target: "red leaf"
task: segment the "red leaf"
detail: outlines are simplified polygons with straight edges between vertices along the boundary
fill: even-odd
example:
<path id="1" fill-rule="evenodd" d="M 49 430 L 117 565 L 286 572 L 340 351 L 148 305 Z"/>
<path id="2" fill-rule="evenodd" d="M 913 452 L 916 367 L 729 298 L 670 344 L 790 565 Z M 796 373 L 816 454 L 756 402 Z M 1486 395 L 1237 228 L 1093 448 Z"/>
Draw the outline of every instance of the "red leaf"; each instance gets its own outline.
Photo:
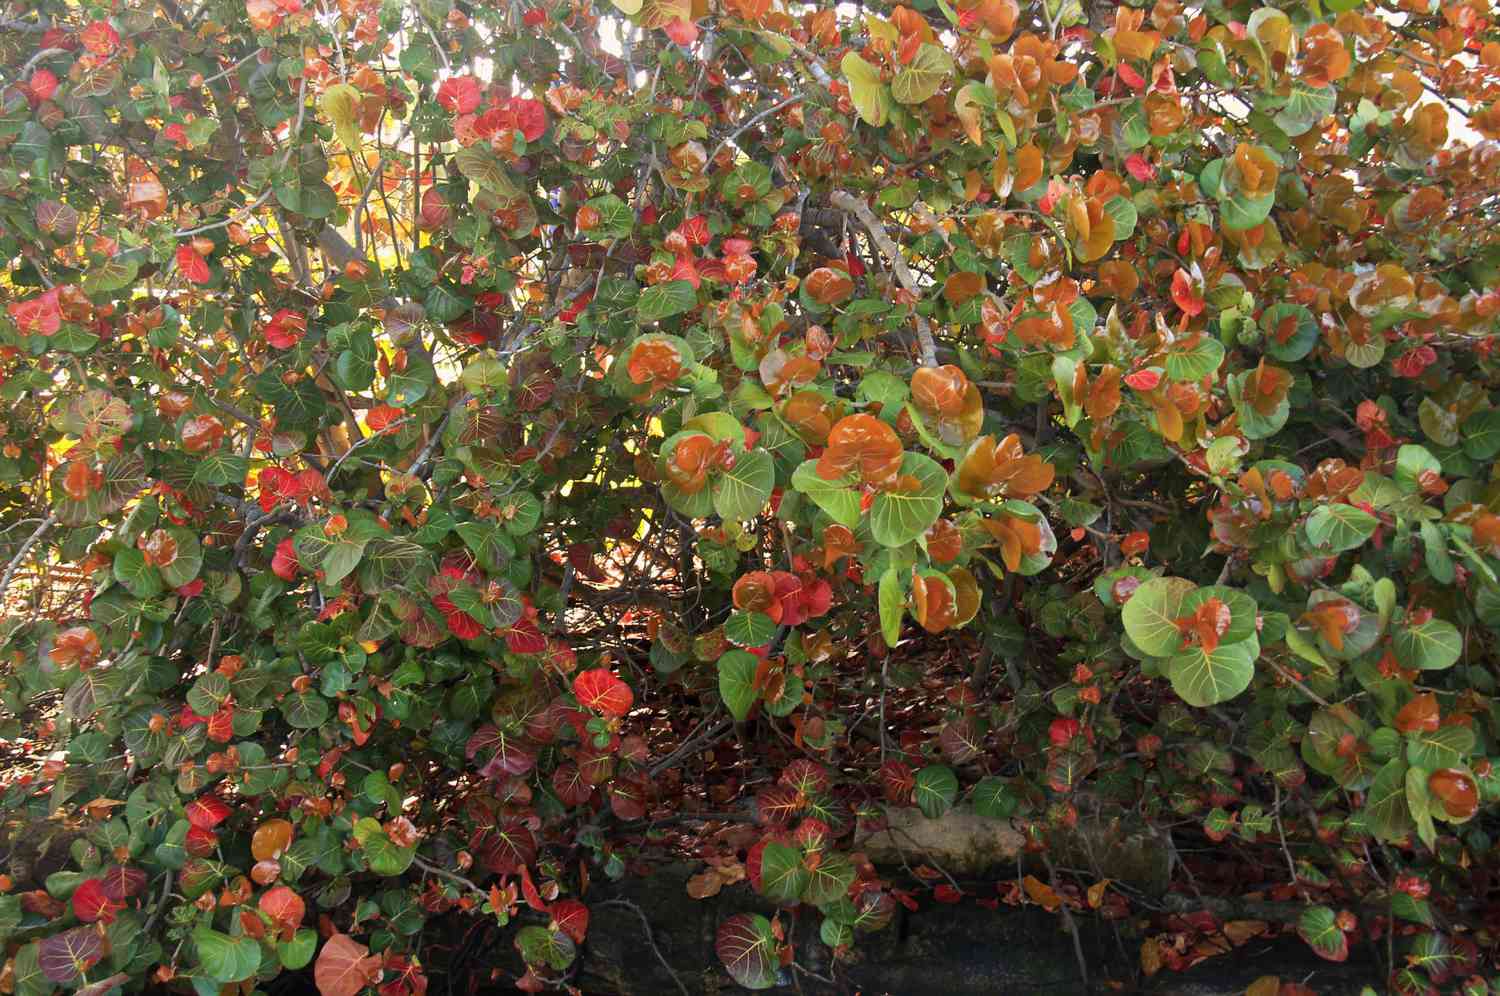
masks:
<path id="1" fill-rule="evenodd" d="M 528 906 L 539 912 L 549 912 L 549 907 L 540 896 L 530 872 L 529 866 L 523 864 L 520 868 L 520 873 L 522 889 L 522 894 Z"/>
<path id="2" fill-rule="evenodd" d="M 299 566 L 297 557 L 291 538 L 285 538 L 277 546 L 272 560 L 271 569 L 275 575 L 285 581 L 292 581 L 295 577 Z"/>
<path id="3" fill-rule="evenodd" d="M 185 807 L 186 818 L 193 827 L 206 830 L 211 830 L 226 819 L 231 813 L 230 807 L 215 796 L 207 795 L 194 800 Z"/>
<path id="4" fill-rule="evenodd" d="M 1125 167 L 1132 177 L 1138 181 L 1144 183 L 1153 180 L 1156 175 L 1156 168 L 1141 153 L 1134 153 L 1126 158 Z"/>
<path id="5" fill-rule="evenodd" d="M 1161 371 L 1155 368 L 1147 368 L 1132 373 L 1123 377 L 1125 384 L 1138 391 L 1152 391 L 1160 384 L 1162 377 Z"/>
<path id="6" fill-rule="evenodd" d="M 575 899 L 564 899 L 553 904 L 551 912 L 555 928 L 566 934 L 577 944 L 582 944 L 587 932 L 589 921 L 589 911 L 586 905 Z"/>
<path id="7" fill-rule="evenodd" d="M 195 857 L 206 857 L 214 853 L 218 845 L 218 837 L 215 831 L 198 827 L 190 827 L 185 837 L 184 848 L 189 854 Z"/>
<path id="8" fill-rule="evenodd" d="M 91 878 L 81 883 L 70 898 L 74 913 L 80 921 L 87 923 L 101 920 L 107 924 L 112 922 L 116 913 L 123 908 L 123 903 L 112 901 L 106 894 L 103 884 L 99 879 Z"/>
<path id="9" fill-rule="evenodd" d="M 187 280 L 196 284 L 202 284 L 208 282 L 211 278 L 211 272 L 206 260 L 193 249 L 191 245 L 185 245 L 178 246 L 176 253 L 176 262 L 179 269 Z"/>
<path id="10" fill-rule="evenodd" d="M 634 699 L 630 687 L 606 669 L 600 668 L 579 673 L 574 681 L 574 691 L 581 704 L 610 717 L 623 716 L 629 711 Z"/>
<path id="11" fill-rule="evenodd" d="M 664 30 L 671 40 L 681 46 L 691 46 L 696 40 L 699 33 L 696 25 L 689 21 L 680 18 L 672 21 L 665 26 Z"/>
<path id="12" fill-rule="evenodd" d="M 510 110 L 515 115 L 518 127 L 528 144 L 536 141 L 546 132 L 547 124 L 545 107 L 540 101 L 527 98 L 513 98 L 510 104 Z"/>
<path id="13" fill-rule="evenodd" d="M 512 653 L 523 654 L 538 653 L 546 649 L 546 639 L 533 622 L 523 619 L 510 629 L 506 634 L 507 646 Z"/>
<path id="14" fill-rule="evenodd" d="M 62 318 L 60 300 L 60 289 L 54 288 L 39 296 L 25 301 L 14 302 L 7 305 L 7 310 L 21 333 L 51 336 L 60 330 Z"/>
<path id="15" fill-rule="evenodd" d="M 140 869 L 120 865 L 116 865 L 106 870 L 100 879 L 105 896 L 116 903 L 136 895 L 144 889 L 147 879 L 146 873 Z"/>
<path id="16" fill-rule="evenodd" d="M 1183 312 L 1189 316 L 1197 316 L 1205 309 L 1205 301 L 1199 288 L 1194 286 L 1194 282 L 1186 270 L 1180 268 L 1174 273 L 1171 285 L 1172 299 Z"/>
<path id="17" fill-rule="evenodd" d="M 84 47 L 91 53 L 98 56 L 108 56 L 118 47 L 120 40 L 119 34 L 108 22 L 101 20 L 96 20 L 85 27 L 80 34 L 80 40 Z"/>
<path id="18" fill-rule="evenodd" d="M 57 77 L 50 70 L 40 69 L 34 72 L 30 78 L 28 85 L 32 97 L 38 101 L 50 99 L 57 89 L 58 83 Z"/>
<path id="19" fill-rule="evenodd" d="M 366 416 L 366 425 L 373 432 L 378 434 L 383 432 L 395 422 L 404 417 L 404 413 L 401 409 L 385 404 L 379 404 L 369 410 Z"/>
<path id="20" fill-rule="evenodd" d="M 291 889 L 283 885 L 272 888 L 260 897 L 258 907 L 272 922 L 281 934 L 290 934 L 301 925 L 305 916 L 306 906 L 303 898 Z M 321 989 L 321 978 L 319 984 Z"/>
<path id="21" fill-rule="evenodd" d="M 277 349 L 290 349 L 298 343 L 305 334 L 307 325 L 306 316 L 287 309 L 279 309 L 267 326 L 265 332 L 266 342 Z"/>
<path id="22" fill-rule="evenodd" d="M 466 75 L 451 77 L 443 82 L 437 93 L 437 102 L 445 109 L 453 113 L 468 114 L 477 109 L 481 101 L 482 94 L 479 82 L 474 77 Z"/>
<path id="23" fill-rule="evenodd" d="M 484 631 L 480 623 L 467 614 L 461 611 L 454 611 L 445 614 L 445 621 L 450 631 L 459 638 L 467 640 L 476 638 Z"/>

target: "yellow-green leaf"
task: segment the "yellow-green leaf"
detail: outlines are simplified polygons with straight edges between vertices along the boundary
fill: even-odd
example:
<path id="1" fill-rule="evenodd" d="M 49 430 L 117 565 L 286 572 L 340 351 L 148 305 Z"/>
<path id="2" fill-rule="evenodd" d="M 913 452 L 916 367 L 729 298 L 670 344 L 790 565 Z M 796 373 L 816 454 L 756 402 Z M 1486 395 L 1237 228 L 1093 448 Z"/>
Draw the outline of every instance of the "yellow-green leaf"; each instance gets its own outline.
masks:
<path id="1" fill-rule="evenodd" d="M 954 70 L 954 63 L 950 55 L 936 44 L 922 44 L 911 63 L 896 74 L 891 85 L 891 92 L 897 102 L 907 105 L 921 104 L 937 93 Z"/>
<path id="2" fill-rule="evenodd" d="M 866 123 L 876 127 L 884 126 L 888 118 L 890 106 L 889 93 L 881 83 L 879 71 L 852 50 L 844 56 L 841 62 L 841 69 L 849 85 L 851 101 L 859 115 Z"/>
<path id="3" fill-rule="evenodd" d="M 325 90 L 320 99 L 319 106 L 322 113 L 333 125 L 339 141 L 352 156 L 360 156 L 362 148 L 362 135 L 357 121 L 361 92 L 351 84 L 338 83 Z"/>

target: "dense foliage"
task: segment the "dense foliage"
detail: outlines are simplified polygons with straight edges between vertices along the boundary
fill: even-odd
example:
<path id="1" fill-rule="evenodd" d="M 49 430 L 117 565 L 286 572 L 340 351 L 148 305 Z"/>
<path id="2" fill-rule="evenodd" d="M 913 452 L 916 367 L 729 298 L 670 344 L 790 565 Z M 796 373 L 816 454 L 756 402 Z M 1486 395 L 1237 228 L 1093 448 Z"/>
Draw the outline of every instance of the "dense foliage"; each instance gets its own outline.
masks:
<path id="1" fill-rule="evenodd" d="M 5 604 L 1 733 L 23 749 L 2 795 L 8 841 L 45 836 L 49 872 L 0 894 L 6 993 L 104 992 L 153 980 L 206 994 L 312 964 L 323 996 L 423 992 L 422 924 L 459 908 L 507 926 L 532 991 L 566 984 L 587 941 L 591 881 L 643 873 L 665 827 L 739 827 L 702 843 L 701 895 L 742 878 L 783 908 L 801 904 L 839 955 L 910 900 L 860 857 L 853 830 L 901 806 L 940 820 L 956 804 L 1016 825 L 1040 854 L 1082 820 L 1141 827 L 1302 907 L 1284 925 L 1332 960 L 1374 939 L 1397 992 L 1491 991 L 1497 736 L 1495 631 L 1500 628 L 1500 281 L 1500 36 L 1487 0 L 1321 0 L 1277 6 L 925 0 L 907 7 L 747 0 L 385 0 L 33 0 L 0 21 L 1 527 Z M 735 981 L 765 989 L 801 967 L 783 918 L 741 913 L 722 924 L 717 950 Z M 1130 897 L 1048 867 L 1002 895 L 1084 915 L 1122 914 Z M 1147 938 L 1146 968 L 1191 961 L 1197 949 Z"/>

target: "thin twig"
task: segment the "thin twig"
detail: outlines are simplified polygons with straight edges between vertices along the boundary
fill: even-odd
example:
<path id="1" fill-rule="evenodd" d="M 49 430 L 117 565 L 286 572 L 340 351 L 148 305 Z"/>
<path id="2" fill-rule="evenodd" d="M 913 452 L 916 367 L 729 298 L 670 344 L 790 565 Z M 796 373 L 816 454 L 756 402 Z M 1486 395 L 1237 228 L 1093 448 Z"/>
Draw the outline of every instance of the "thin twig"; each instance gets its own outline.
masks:
<path id="1" fill-rule="evenodd" d="M 487 899 L 489 895 L 487 891 L 481 888 L 471 880 L 464 876 L 447 870 L 424 859 L 418 855 L 413 857 L 413 863 L 420 868 L 425 871 L 464 886 L 480 896 Z"/>
<path id="2" fill-rule="evenodd" d="M 755 114 L 724 138 L 715 148 L 708 158 L 711 162 L 723 149 L 735 141 L 742 134 L 769 116 L 792 104 L 805 100 L 805 94 L 798 92 Z"/>
<path id="3" fill-rule="evenodd" d="M 57 521 L 57 515 L 55 512 L 48 515 L 22 545 L 20 549 L 9 563 L 3 577 L 0 581 L 0 605 L 3 605 L 4 596 L 13 578 L 19 567 L 31 550 Z"/>
<path id="4" fill-rule="evenodd" d="M 648 945 L 659 961 L 671 977 L 683 996 L 691 996 L 690 992 L 678 976 L 670 963 L 662 953 L 656 944 L 650 922 L 639 906 L 630 900 L 616 898 L 599 902 L 596 906 L 615 906 L 632 911 L 641 920 Z"/>
<path id="5" fill-rule="evenodd" d="M 1298 688 L 1310 699 L 1324 708 L 1331 708 L 1330 703 L 1314 692 L 1294 674 L 1284 668 L 1274 660 L 1267 658 L 1273 669 L 1283 678 Z"/>
<path id="6" fill-rule="evenodd" d="M 1083 987 L 1087 989 L 1089 975 L 1079 930 L 1065 897 L 1061 896 L 1056 870 L 1049 856 L 1043 851 L 1042 856 L 1049 873 L 1050 885 L 1061 901 L 1060 909 L 1069 933 L 1071 935 Z"/>
<path id="7" fill-rule="evenodd" d="M 143 936 L 149 936 L 156 922 L 162 914 L 171 895 L 171 891 L 175 880 L 175 872 L 169 869 L 164 878 L 161 896 L 147 921 L 143 931 Z"/>
<path id="8" fill-rule="evenodd" d="M 1272 781 L 1274 796 L 1273 802 L 1275 815 L 1275 821 L 1281 847 L 1291 878 L 1291 884 L 1298 889 L 1305 901 L 1307 897 L 1307 893 L 1298 876 L 1295 864 L 1287 844 L 1281 812 L 1281 794 L 1279 781 L 1273 777 Z"/>
<path id="9" fill-rule="evenodd" d="M 883 225 L 864 201 L 846 191 L 836 190 L 830 196 L 829 201 L 835 207 L 854 215 L 865 228 L 878 251 L 886 258 L 902 288 L 919 299 L 922 294 L 899 248 L 890 237 Z M 925 316 L 918 314 L 916 320 L 921 366 L 937 367 L 937 351 L 930 327 Z"/>

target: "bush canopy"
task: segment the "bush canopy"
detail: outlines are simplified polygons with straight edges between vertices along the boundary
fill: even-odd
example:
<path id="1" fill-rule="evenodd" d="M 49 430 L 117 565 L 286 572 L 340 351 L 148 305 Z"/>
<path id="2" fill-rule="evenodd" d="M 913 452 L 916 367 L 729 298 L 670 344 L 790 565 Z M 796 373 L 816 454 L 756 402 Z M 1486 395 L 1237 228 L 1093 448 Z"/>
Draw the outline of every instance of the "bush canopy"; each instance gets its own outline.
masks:
<path id="1" fill-rule="evenodd" d="M 742 987 L 770 988 L 812 969 L 790 940 L 791 911 L 816 918 L 832 970 L 906 901 L 1003 901 L 1116 920 L 1152 914 L 1104 868 L 1057 870 L 1058 841 L 1089 823 L 1152 832 L 1209 896 L 1255 891 L 1295 911 L 1253 933 L 1297 932 L 1326 959 L 1373 941 L 1396 992 L 1491 992 L 1493 846 L 1500 588 L 1500 283 L 1500 33 L 1488 0 L 1319 0 L 1278 5 L 924 0 L 907 6 L 774 0 L 35 0 L 0 18 L 0 564 L 0 731 L 15 752 L 0 800 L 9 846 L 44 837 L 0 896 L 5 993 L 102 995 L 152 982 L 213 996 L 310 966 L 323 996 L 422 994 L 424 922 L 462 910 L 506 929 L 524 991 L 567 986 L 586 951 L 591 891 L 684 850 L 703 862 L 695 896 L 745 879 L 780 912 L 734 914 L 718 927 L 721 967 Z M 913 854 L 929 886 L 901 885 L 867 860 L 855 832 L 909 806 L 939 822 L 956 806 L 1014 827 L 1041 862 L 979 894 Z M 1225 945 L 1218 914 L 1149 927 L 1141 967 L 1179 968 Z"/>

